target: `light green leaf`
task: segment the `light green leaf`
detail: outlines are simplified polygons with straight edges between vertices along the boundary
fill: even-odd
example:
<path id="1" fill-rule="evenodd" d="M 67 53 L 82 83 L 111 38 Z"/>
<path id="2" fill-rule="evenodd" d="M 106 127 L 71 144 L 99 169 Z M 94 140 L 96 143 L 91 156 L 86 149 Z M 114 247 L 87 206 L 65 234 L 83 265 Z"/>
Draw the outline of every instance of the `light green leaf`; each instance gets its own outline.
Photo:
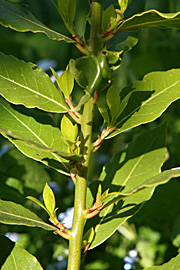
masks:
<path id="1" fill-rule="evenodd" d="M 98 186 L 101 183 L 103 191 L 110 187 L 110 192 L 121 192 L 123 197 L 125 193 L 129 195 L 132 191 L 132 189 L 140 185 L 146 180 L 159 174 L 162 165 L 165 159 L 166 152 L 165 143 L 165 137 L 166 125 L 162 123 L 161 125 L 152 130 L 139 135 L 134 141 L 130 143 L 126 150 L 116 153 L 111 162 L 104 167 L 99 180 L 101 180 L 91 184 L 88 190 L 87 197 L 87 208 L 92 205 L 96 195 Z M 91 226 L 95 226 L 95 237 L 90 247 L 93 248 L 101 243 L 111 236 L 123 222 L 136 213 L 141 207 L 143 202 L 150 199 L 154 191 L 154 187 L 148 187 L 150 188 L 143 189 L 120 201 L 116 204 L 108 206 L 97 216 L 92 219 L 87 221 L 87 231 Z"/>
<path id="2" fill-rule="evenodd" d="M 121 99 L 123 99 L 127 94 L 131 93 L 131 96 L 127 105 L 125 109 L 118 119 L 115 125 L 118 128 L 106 138 L 110 138 L 129 129 L 154 120 L 160 116 L 172 102 L 180 98 L 180 90 L 179 92 L 180 84 L 180 69 L 174 69 L 164 72 L 153 72 L 148 74 L 144 77 L 142 81 L 137 81 L 131 84 L 125 88 L 121 91 Z"/>
<path id="3" fill-rule="evenodd" d="M 126 11 L 127 7 L 131 2 L 133 0 L 118 0 L 118 2 L 121 8 L 121 12 L 124 13 Z"/>
<path id="4" fill-rule="evenodd" d="M 177 255 L 177 256 L 173 258 L 168 262 L 162 265 L 158 266 L 154 266 L 143 269 L 146 270 L 179 270 L 180 268 L 180 254 Z"/>
<path id="5" fill-rule="evenodd" d="M 12 29 L 17 31 L 24 32 L 30 31 L 34 33 L 43 33 L 47 35 L 50 39 L 55 40 L 62 41 L 62 40 L 68 43 L 70 43 L 74 42 L 72 39 L 52 30 L 35 18 L 29 10 L 27 6 L 21 6 L 12 4 L 2 0 L 0 0 L 0 22 L 3 26 L 8 27 Z"/>
<path id="6" fill-rule="evenodd" d="M 9 130 L 4 129 L 0 127 L 0 133 L 12 141 L 12 142 L 18 140 L 25 143 L 30 147 L 32 147 L 36 148 L 36 150 L 44 151 L 46 152 L 55 154 L 63 158 L 68 160 L 79 161 L 79 162 L 83 161 L 83 157 L 81 156 L 76 155 L 69 153 L 64 152 L 51 148 L 45 146 L 41 144 L 39 144 L 31 140 L 25 138 L 16 134 Z"/>
<path id="7" fill-rule="evenodd" d="M 5 224 L 18 225 L 23 225 L 33 227 L 38 227 L 42 228 L 46 230 L 52 230 L 57 229 L 53 226 L 48 224 L 43 221 L 35 214 L 29 210 L 22 206 L 13 202 L 0 200 L 0 222 Z"/>
<path id="8" fill-rule="evenodd" d="M 6 237 L 2 235 L 0 235 L 0 248 L 1 252 L 0 261 L 0 266 L 1 270 L 13 270 L 17 269 L 18 270 L 22 270 L 26 269 L 27 270 L 43 270 L 43 269 L 37 259 L 32 255 L 16 243 L 13 242 Z"/>
<path id="9" fill-rule="evenodd" d="M 70 33 L 74 34 L 74 32 L 73 28 L 72 23 L 74 19 L 76 10 L 76 0 L 58 0 L 58 9 L 61 16 L 67 28 L 70 32 Z"/>
<path id="10" fill-rule="evenodd" d="M 28 196 L 25 198 L 29 199 L 37 204 L 47 212 L 50 217 L 50 213 L 43 204 L 43 203 L 36 198 L 31 196 Z"/>
<path id="11" fill-rule="evenodd" d="M 27 107 L 32 108 L 36 107 L 43 110 L 51 112 L 57 112 L 62 113 L 67 111 L 67 105 L 64 99 L 62 94 L 55 86 L 52 82 L 49 77 L 42 69 L 31 63 L 27 63 L 12 56 L 7 56 L 0 52 L 0 94 L 10 102 L 16 104 L 22 104 Z"/>
<path id="12" fill-rule="evenodd" d="M 78 129 L 77 124 L 73 125 L 71 121 L 64 115 L 61 121 L 61 131 L 64 137 L 69 141 L 73 143 L 74 143 L 77 137 L 78 133 Z"/>
<path id="13" fill-rule="evenodd" d="M 110 86 L 107 92 L 106 98 L 107 104 L 110 110 L 111 116 L 112 117 L 111 124 L 112 125 L 114 124 L 114 120 L 118 114 L 120 103 L 121 102 L 120 99 L 119 93 L 115 85 L 111 85 L 113 86 Z"/>
<path id="14" fill-rule="evenodd" d="M 33 110 L 29 111 L 29 110 L 21 106 L 17 106 L 9 104 L 6 100 L 0 99 L 0 124 L 3 129 L 9 130 L 19 136 L 25 136 L 27 140 L 30 140 L 45 147 L 51 148 L 67 153 L 68 149 L 61 139 L 62 135 L 61 131 L 56 127 L 55 128 L 54 123 L 50 117 L 46 113 L 42 112 L 40 113 Z M 54 168 L 60 172 L 68 175 L 68 168 L 67 161 L 55 153 L 48 152 L 43 150 L 43 151 L 21 140 L 13 139 L 8 136 L 8 139 L 23 153 L 27 156 L 39 161 L 49 166 Z"/>
<path id="15" fill-rule="evenodd" d="M 74 87 L 74 79 L 71 74 L 69 70 L 65 70 L 61 75 L 59 81 L 59 86 L 61 90 L 65 96 L 66 97 L 69 99 L 71 94 Z"/>
<path id="16" fill-rule="evenodd" d="M 176 28 L 180 29 L 180 12 L 174 13 L 162 13 L 158 11 L 154 10 L 149 10 L 139 14 L 135 14 L 135 15 L 129 18 L 122 23 L 118 29 L 118 31 L 135 31 L 144 28 L 152 27 L 171 28 Z"/>
<path id="17" fill-rule="evenodd" d="M 43 197 L 44 203 L 47 209 L 50 213 L 51 217 L 53 215 L 55 208 L 55 199 L 54 194 L 52 190 L 48 185 L 47 182 L 46 184 L 43 191 Z"/>

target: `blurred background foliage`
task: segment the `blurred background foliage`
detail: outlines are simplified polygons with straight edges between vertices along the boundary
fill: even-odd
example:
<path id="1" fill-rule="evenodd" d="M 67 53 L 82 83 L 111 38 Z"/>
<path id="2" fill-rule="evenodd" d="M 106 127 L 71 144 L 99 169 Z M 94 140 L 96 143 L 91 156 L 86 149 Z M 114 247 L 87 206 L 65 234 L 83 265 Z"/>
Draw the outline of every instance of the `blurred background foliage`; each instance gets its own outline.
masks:
<path id="1" fill-rule="evenodd" d="M 172 180 L 171 182 L 156 189 L 153 196 L 134 217 L 128 220 L 111 238 L 94 250 L 90 250 L 86 258 L 86 263 L 83 267 L 84 270 L 132 269 L 141 269 L 157 264 L 162 264 L 177 254 L 180 249 L 180 184 L 178 180 Z M 46 213 L 42 211 L 34 204 L 26 199 L 27 195 L 39 197 L 46 182 L 50 183 L 55 192 L 60 214 L 73 207 L 73 185 L 70 179 L 24 156 L 2 137 L 0 137 L 1 156 L 0 161 L 0 198 L 22 204 L 34 211 L 43 219 L 48 222 Z M 150 28 L 142 31 L 138 45 L 124 55 L 123 64 L 115 73 L 113 79 L 119 90 L 132 81 L 142 79 L 145 74 L 152 71 L 163 71 L 174 68 L 180 68 L 180 31 L 173 29 Z M 55 70 L 64 70 L 70 58 L 75 58 L 82 56 L 77 49 L 70 45 L 51 40 L 42 34 L 20 33 L 0 26 L 0 51 L 13 55 L 20 59 L 36 63 L 41 60 L 46 59 L 53 60 Z M 108 162 L 115 152 L 122 149 L 140 133 L 153 127 L 163 121 L 168 121 L 168 129 L 167 142 L 168 154 L 163 169 L 180 166 L 180 100 L 173 103 L 161 117 L 154 122 L 133 129 L 105 142 L 98 152 L 93 154 L 89 178 L 90 182 L 97 179 L 104 163 Z M 23 247 L 36 256 L 46 270 L 66 269 L 66 259 L 68 255 L 68 243 L 57 236 L 37 228 L 28 228 L 17 226 L 0 225 L 0 232 L 12 237 L 20 243 Z M 27 4 L 36 17 L 49 27 L 62 33 L 68 35 L 61 19 L 50 0 L 37 1 L 33 0 L 11 0 L 7 1 L 18 4 Z M 146 9 L 156 9 L 162 12 L 176 12 L 180 10 L 180 0 L 146 0 Z M 77 12 L 75 24 L 79 36 L 83 35 L 85 20 L 88 10 L 88 1 L 77 0 Z M 102 121 L 98 111 L 96 111 L 94 129 L 94 140 L 100 132 Z M 75 102 L 81 94 L 77 90 L 74 98 Z M 132 256 L 129 252 L 137 249 L 137 254 Z"/>

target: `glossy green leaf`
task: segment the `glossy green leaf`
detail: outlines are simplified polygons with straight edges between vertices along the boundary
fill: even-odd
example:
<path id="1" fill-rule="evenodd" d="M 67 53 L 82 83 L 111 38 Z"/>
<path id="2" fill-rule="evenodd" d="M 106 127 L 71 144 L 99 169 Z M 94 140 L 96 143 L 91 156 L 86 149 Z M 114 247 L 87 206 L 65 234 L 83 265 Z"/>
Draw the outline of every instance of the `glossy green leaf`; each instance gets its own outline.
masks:
<path id="1" fill-rule="evenodd" d="M 0 157 L 0 198 L 13 201 L 21 204 L 25 201 L 25 197 L 29 195 L 38 196 L 41 194 L 43 189 L 46 182 L 50 183 L 50 177 L 43 165 L 33 160 L 28 158 L 19 151 L 14 148 L 8 151 Z"/>
<path id="2" fill-rule="evenodd" d="M 68 118 L 64 115 L 61 121 L 61 131 L 64 137 L 69 141 L 73 143 L 74 143 L 77 137 L 78 133 L 78 129 L 77 124 L 73 125 L 69 118 Z"/>
<path id="3" fill-rule="evenodd" d="M 1 24 L 6 27 L 10 27 L 12 29 L 17 31 L 24 32 L 30 31 L 34 33 L 43 33 L 47 35 L 50 39 L 55 40 L 62 41 L 62 40 L 68 43 L 70 43 L 74 42 L 72 39 L 52 30 L 35 18 L 29 10 L 27 6 L 23 6 L 15 5 L 6 1 L 0 0 L 0 24 Z"/>
<path id="4" fill-rule="evenodd" d="M 9 104 L 6 100 L 0 99 L 0 122 L 1 128 L 8 130 L 18 136 L 24 137 L 28 140 L 32 141 L 45 147 L 51 148 L 67 153 L 67 146 L 63 143 L 61 131 L 56 127 L 55 128 L 54 123 L 50 117 L 45 113 L 37 113 L 33 110 L 29 111 L 29 110 L 21 106 L 17 106 Z M 68 166 L 66 165 L 67 161 L 55 153 L 48 152 L 43 150 L 43 152 L 35 146 L 35 147 L 24 141 L 19 140 L 11 138 L 8 135 L 8 139 L 23 153 L 27 156 L 39 161 L 49 166 L 54 168 L 60 172 L 68 174 Z"/>
<path id="5" fill-rule="evenodd" d="M 144 77 L 142 81 L 137 81 L 131 84 L 125 88 L 121 91 L 121 99 L 123 99 L 127 94 L 131 93 L 131 96 L 126 107 L 124 111 L 117 120 L 115 126 L 118 128 L 106 138 L 112 137 L 120 133 L 129 129 L 154 120 L 160 116 L 172 102 L 180 98 L 180 93 L 179 89 L 180 85 L 180 69 L 174 69 L 164 72 L 154 72 L 150 73 Z"/>
<path id="6" fill-rule="evenodd" d="M 43 191 L 43 197 L 44 203 L 46 207 L 50 213 L 52 215 L 53 215 L 55 208 L 55 199 L 54 194 L 52 190 L 48 185 L 47 182 L 46 184 Z"/>
<path id="7" fill-rule="evenodd" d="M 113 125 L 114 120 L 118 114 L 120 103 L 121 102 L 118 90 L 115 85 L 111 85 L 113 86 L 110 86 L 107 92 L 106 97 L 107 104 L 110 110 L 111 116 L 112 117 L 111 124 Z"/>
<path id="8" fill-rule="evenodd" d="M 99 183 L 101 183 L 103 190 L 110 188 L 109 193 L 114 192 L 131 193 L 132 189 L 140 185 L 146 180 L 159 174 L 162 165 L 165 159 L 166 152 L 165 143 L 165 137 L 166 125 L 162 123 L 161 125 L 152 130 L 139 135 L 134 141 L 129 144 L 126 150 L 117 152 L 109 164 L 104 167 L 99 180 L 101 180 L 91 184 L 88 190 L 87 197 L 87 207 L 90 207 L 95 199 Z M 95 227 L 95 236 L 90 248 L 93 248 L 101 243 L 111 236 L 123 222 L 136 213 L 141 207 L 142 203 L 150 199 L 153 193 L 154 187 L 148 187 L 150 188 L 143 189 L 124 199 L 113 205 L 111 205 L 104 209 L 100 214 L 92 219 L 87 221 L 87 228 L 92 226 Z"/>
<path id="9" fill-rule="evenodd" d="M 145 270 L 179 270 L 180 268 L 180 254 L 177 255 L 177 256 L 173 258 L 168 262 L 162 265 L 149 267 L 144 269 Z"/>
<path id="10" fill-rule="evenodd" d="M 23 225 L 33 227 L 38 227 L 42 228 L 46 230 L 53 230 L 56 228 L 53 226 L 48 224 L 43 221 L 35 214 L 29 210 L 22 206 L 13 202 L 0 200 L 0 222 L 5 224 L 18 225 Z"/>
<path id="11" fill-rule="evenodd" d="M 30 147 L 32 147 L 36 149 L 38 152 L 38 150 L 43 151 L 50 153 L 56 154 L 56 155 L 68 160 L 79 161 L 79 162 L 83 161 L 83 157 L 81 156 L 76 155 L 64 152 L 45 146 L 42 144 L 37 143 L 31 140 L 25 138 L 16 134 L 9 130 L 4 129 L 0 127 L 0 133 L 9 139 L 13 142 L 18 140 L 25 143 Z"/>
<path id="12" fill-rule="evenodd" d="M 95 93 L 94 92 L 99 86 L 101 82 L 102 76 L 98 60 L 96 57 L 92 56 L 85 56 L 75 60 L 71 59 L 69 63 L 70 71 L 76 81 L 81 87 L 86 88 L 86 91 L 90 93 L 91 94 Z M 88 71 L 91 70 L 91 72 Z"/>
<path id="13" fill-rule="evenodd" d="M 2 235 L 0 235 L 0 248 L 1 252 L 0 261 L 0 266 L 1 270 L 16 270 L 14 269 L 21 270 L 25 270 L 23 269 L 30 270 L 43 270 L 43 269 L 37 259 L 32 255 L 16 243 L 13 242 L 6 237 Z"/>
<path id="14" fill-rule="evenodd" d="M 61 16 L 68 30 L 73 34 L 74 32 L 73 28 L 72 23 L 74 19 L 76 10 L 76 0 L 58 0 L 58 9 Z"/>
<path id="15" fill-rule="evenodd" d="M 58 113 L 67 112 L 66 107 L 67 105 L 64 99 L 62 94 L 55 86 L 52 82 L 49 77 L 42 69 L 31 63 L 27 63 L 12 56 L 7 56 L 0 52 L 0 94 L 10 102 L 16 104 L 22 104 L 27 107 L 32 108 L 36 107 L 43 110 L 51 112 L 60 112 Z"/>
<path id="16" fill-rule="evenodd" d="M 129 18 L 122 23 L 118 29 L 118 31 L 135 31 L 144 28 L 152 27 L 171 28 L 176 28 L 180 29 L 180 12 L 174 13 L 162 13 L 158 11 L 154 10 L 149 10 L 139 14 L 136 14 L 130 18 Z"/>

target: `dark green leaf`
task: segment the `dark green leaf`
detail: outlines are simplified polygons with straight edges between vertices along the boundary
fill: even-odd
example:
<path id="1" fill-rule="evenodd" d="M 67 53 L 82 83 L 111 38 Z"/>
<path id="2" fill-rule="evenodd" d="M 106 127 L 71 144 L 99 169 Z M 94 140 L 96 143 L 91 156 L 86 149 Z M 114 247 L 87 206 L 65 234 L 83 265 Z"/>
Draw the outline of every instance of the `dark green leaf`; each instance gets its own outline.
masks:
<path id="1" fill-rule="evenodd" d="M 72 39 L 50 29 L 35 18 L 29 10 L 27 6 L 20 6 L 12 4 L 2 0 L 0 0 L 0 22 L 3 26 L 8 27 L 12 29 L 17 31 L 24 32 L 30 31 L 34 33 L 38 33 L 38 32 L 46 34 L 50 39 L 55 40 L 61 41 L 62 40 L 68 43 L 70 43 L 74 42 Z"/>
<path id="2" fill-rule="evenodd" d="M 172 102 L 180 98 L 180 93 L 179 89 L 180 85 L 180 69 L 174 69 L 164 72 L 154 72 L 150 73 L 144 77 L 142 81 L 137 81 L 125 88 L 121 92 L 121 99 L 123 99 L 127 94 L 131 93 L 131 96 L 127 105 L 124 111 L 117 120 L 117 122 L 115 125 L 117 128 L 108 138 L 112 137 L 120 133 L 129 129 L 154 120 L 160 116 Z"/>
<path id="3" fill-rule="evenodd" d="M 5 224 L 18 225 L 23 225 L 33 227 L 38 227 L 42 228 L 46 230 L 52 230 L 57 229 L 53 226 L 48 224 L 43 221 L 35 214 L 29 210 L 22 206 L 18 204 L 12 202 L 0 200 L 0 222 Z"/>
<path id="4" fill-rule="evenodd" d="M 104 33 L 107 29 L 107 24 L 110 23 L 112 24 L 116 19 L 116 13 L 113 5 L 111 5 L 103 12 L 102 21 L 102 26 Z"/>
<path id="5" fill-rule="evenodd" d="M 136 14 L 130 18 L 126 20 L 122 23 L 118 29 L 118 31 L 135 31 L 144 28 L 152 27 L 171 28 L 176 28 L 180 29 L 180 12 L 174 13 L 162 13 L 158 11 L 154 10 L 150 10 L 139 14 Z"/>
<path id="6" fill-rule="evenodd" d="M 141 184 L 146 180 L 159 174 L 160 169 L 164 161 L 166 153 L 165 142 L 165 132 L 166 128 L 165 124 L 161 124 L 161 125 L 152 130 L 139 135 L 133 142 L 131 142 L 126 150 L 122 152 L 118 152 L 113 158 L 111 162 L 104 167 L 100 177 L 100 181 L 92 183 L 88 191 L 87 200 L 87 207 L 89 207 L 93 204 L 97 191 L 97 186 L 100 182 L 104 191 L 108 188 L 110 188 L 109 193 L 114 192 L 129 193 L 134 188 Z M 141 208 L 142 204 L 152 196 L 154 187 L 150 187 L 137 192 L 114 205 L 110 205 L 101 212 L 98 217 L 88 220 L 87 225 L 88 228 L 94 225 L 95 229 L 95 236 L 91 246 L 93 248 L 101 243 L 111 236 L 119 226 L 121 224 L 128 218 L 136 213 Z"/>
<path id="7" fill-rule="evenodd" d="M 180 254 L 179 254 L 168 262 L 162 265 L 158 266 L 154 266 L 143 269 L 145 270 L 179 270 L 180 268 Z"/>
<path id="8" fill-rule="evenodd" d="M 74 19 L 76 10 L 76 0 L 58 0 L 58 7 L 59 13 L 60 13 L 63 20 L 68 30 L 73 34 L 74 34 L 74 32 L 73 28 L 72 23 Z"/>
<path id="9" fill-rule="evenodd" d="M 18 270 L 25 270 L 23 269 L 30 270 L 43 270 L 43 269 L 37 259 L 16 243 L 13 242 L 6 237 L 2 235 L 0 235 L 0 248 L 1 252 L 0 261 L 0 266 L 1 270 L 13 270 L 17 269 Z"/>
<path id="10" fill-rule="evenodd" d="M 17 104 L 22 104 L 30 108 L 38 107 L 38 108 L 46 111 L 63 113 L 67 111 L 67 105 L 64 99 L 62 94 L 55 86 L 52 82 L 47 74 L 41 69 L 35 65 L 31 63 L 27 63 L 12 56 L 7 56 L 0 52 L 0 94 L 10 102 Z"/>

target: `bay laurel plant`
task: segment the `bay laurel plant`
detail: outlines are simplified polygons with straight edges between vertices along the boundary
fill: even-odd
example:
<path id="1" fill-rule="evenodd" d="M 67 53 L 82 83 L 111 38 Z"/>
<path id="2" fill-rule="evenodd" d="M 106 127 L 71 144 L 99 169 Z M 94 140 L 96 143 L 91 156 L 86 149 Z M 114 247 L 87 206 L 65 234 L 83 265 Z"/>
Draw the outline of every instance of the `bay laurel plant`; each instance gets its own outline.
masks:
<path id="1" fill-rule="evenodd" d="M 9 197 L 0 200 L 0 223 L 7 224 L 34 227 L 39 227 L 51 235 L 53 232 L 66 240 L 69 244 L 68 270 L 78 270 L 88 250 L 95 248 L 107 239 L 129 218 L 136 214 L 146 200 L 150 199 L 156 187 L 167 182 L 172 178 L 180 176 L 180 168 L 161 171 L 167 151 L 165 145 L 166 124 L 162 123 L 153 129 L 139 135 L 122 151 L 117 151 L 110 162 L 105 164 L 98 180 L 94 181 L 89 180 L 90 170 L 90 160 L 103 144 L 124 132 L 143 124 L 151 122 L 158 118 L 172 102 L 180 98 L 180 69 L 175 69 L 147 74 L 141 81 L 136 81 L 119 90 L 112 80 L 113 72 L 120 67 L 125 53 L 133 48 L 138 42 L 140 30 L 148 27 L 173 28 L 180 29 L 180 12 L 167 14 L 154 10 L 144 11 L 145 1 L 127 0 L 91 0 L 87 1 L 89 6 L 88 16 L 84 16 L 86 23 L 83 36 L 80 37 L 73 22 L 78 13 L 76 9 L 76 0 L 51 0 L 54 10 L 57 9 L 69 33 L 68 37 L 49 28 L 38 20 L 25 5 L 20 6 L 13 4 L 8 1 L 0 0 L 0 22 L 2 26 L 21 32 L 41 33 L 46 35 L 48 39 L 66 43 L 70 46 L 74 46 L 83 54 L 77 59 L 70 59 L 60 78 L 52 67 L 51 71 L 57 82 L 53 84 L 48 74 L 35 64 L 26 62 L 0 52 L 0 132 L 26 156 L 43 164 L 72 179 L 75 188 L 74 197 L 74 212 L 72 228 L 69 229 L 57 219 L 57 210 L 61 209 L 55 200 L 55 196 L 47 182 L 42 191 L 42 201 L 34 195 L 26 197 L 47 212 L 49 223 L 44 221 L 24 206 L 11 201 Z M 38 260 L 24 249 L 8 240 L 5 236 L 0 235 L 0 266 L 2 270 L 11 269 L 43 269 Z M 178 256 L 162 266 L 154 267 L 149 269 L 180 269 L 180 257 Z M 99 125 L 99 136 L 94 139 L 93 128 L 97 123 L 93 114 L 97 107 L 102 118 L 103 126 Z M 81 96 L 75 106 L 74 101 L 77 88 L 81 89 Z M 54 120 L 57 115 L 61 118 L 60 125 Z M 35 185 L 33 177 L 29 182 L 29 187 Z"/>

